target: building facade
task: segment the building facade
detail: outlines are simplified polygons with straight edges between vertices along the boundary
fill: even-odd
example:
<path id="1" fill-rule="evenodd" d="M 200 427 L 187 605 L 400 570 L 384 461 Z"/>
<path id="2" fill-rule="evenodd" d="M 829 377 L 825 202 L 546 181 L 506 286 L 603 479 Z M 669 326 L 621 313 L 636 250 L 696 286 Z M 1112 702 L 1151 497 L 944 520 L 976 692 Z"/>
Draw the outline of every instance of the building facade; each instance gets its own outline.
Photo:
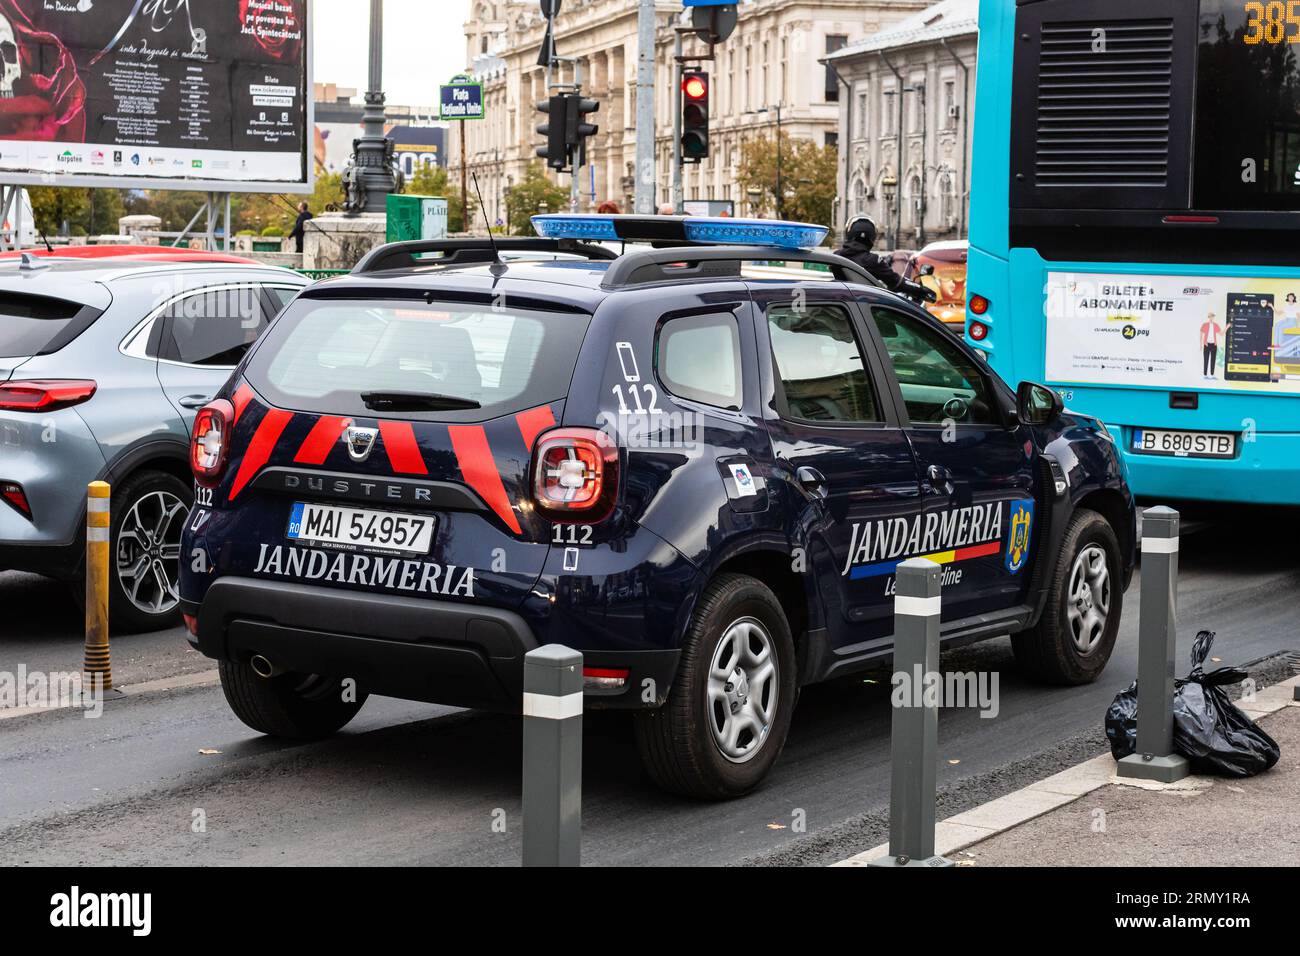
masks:
<path id="1" fill-rule="evenodd" d="M 836 217 L 839 226 L 855 215 L 871 215 L 878 223 L 883 248 L 917 248 L 931 241 L 967 237 L 978 29 L 978 0 L 945 0 L 824 58 L 842 82 L 838 127 L 841 146 Z"/>
<path id="2" fill-rule="evenodd" d="M 777 125 L 791 136 L 836 145 L 843 87 L 821 60 L 827 54 L 860 41 L 925 6 L 924 0 L 752 0 L 738 4 L 739 24 L 734 34 L 716 49 L 716 59 L 700 65 L 711 74 L 711 155 L 701 164 L 684 167 L 684 200 L 730 200 L 739 215 L 750 211 L 737 183 L 741 144 L 750 138 L 775 136 Z M 447 160 L 454 182 L 458 175 L 463 133 L 468 167 L 477 173 L 490 217 L 503 220 L 507 191 L 522 178 L 542 140 L 534 128 L 543 118 L 534 105 L 547 96 L 545 72 L 536 62 L 546 26 L 535 0 L 475 0 L 465 31 L 470 71 L 484 83 L 485 119 L 452 124 L 447 143 Z M 636 148 L 637 0 L 568 0 L 556 20 L 557 54 L 574 58 L 585 95 L 600 100 L 599 132 L 588 144 L 588 165 L 580 172 L 580 209 L 588 211 L 604 200 L 615 200 L 625 212 L 632 209 Z M 674 24 L 683 4 L 661 0 L 657 4 L 655 112 L 657 203 L 671 199 Z M 551 83 L 572 83 L 574 64 L 560 64 Z M 692 36 L 686 39 L 686 53 L 702 52 L 706 47 Z M 566 186 L 570 177 L 549 173 Z M 449 65 L 444 82 L 459 70 Z"/>

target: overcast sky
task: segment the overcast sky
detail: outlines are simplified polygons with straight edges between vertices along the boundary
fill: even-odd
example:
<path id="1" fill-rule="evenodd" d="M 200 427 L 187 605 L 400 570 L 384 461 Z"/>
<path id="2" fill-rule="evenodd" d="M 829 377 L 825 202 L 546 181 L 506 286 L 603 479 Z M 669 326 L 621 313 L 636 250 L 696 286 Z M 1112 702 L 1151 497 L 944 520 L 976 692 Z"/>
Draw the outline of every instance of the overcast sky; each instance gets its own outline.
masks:
<path id="1" fill-rule="evenodd" d="M 469 14 L 470 0 L 385 0 L 384 81 L 389 104 L 430 107 L 437 102 L 437 86 L 465 67 L 464 24 Z M 368 26 L 369 0 L 314 0 L 314 80 L 365 90 L 368 70 Z"/>

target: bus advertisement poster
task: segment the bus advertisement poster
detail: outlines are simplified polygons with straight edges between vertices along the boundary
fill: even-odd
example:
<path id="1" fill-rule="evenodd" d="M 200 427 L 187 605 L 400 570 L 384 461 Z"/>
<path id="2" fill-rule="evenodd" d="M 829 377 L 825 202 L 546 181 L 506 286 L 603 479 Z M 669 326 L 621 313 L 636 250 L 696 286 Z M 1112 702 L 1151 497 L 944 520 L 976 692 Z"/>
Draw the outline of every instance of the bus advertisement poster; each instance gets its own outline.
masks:
<path id="1" fill-rule="evenodd" d="M 1220 389 L 1300 394 L 1300 279 L 1209 276 L 1174 276 L 1049 272 L 1046 293 L 1046 377 L 1053 383 L 1148 387 L 1191 390 Z"/>

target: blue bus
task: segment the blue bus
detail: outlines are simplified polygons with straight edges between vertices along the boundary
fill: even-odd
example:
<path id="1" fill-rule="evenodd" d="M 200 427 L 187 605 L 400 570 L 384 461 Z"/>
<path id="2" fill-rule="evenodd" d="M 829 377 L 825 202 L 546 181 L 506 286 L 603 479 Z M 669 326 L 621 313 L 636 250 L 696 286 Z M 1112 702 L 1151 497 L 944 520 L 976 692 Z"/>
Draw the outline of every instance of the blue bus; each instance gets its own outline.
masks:
<path id="1" fill-rule="evenodd" d="M 1149 498 L 1300 504 L 1300 2 L 1225 0 L 982 0 L 980 22 L 966 337 L 1008 381 L 1036 380 L 1059 389 L 1068 406 L 1101 419 L 1122 450 L 1134 491 Z"/>

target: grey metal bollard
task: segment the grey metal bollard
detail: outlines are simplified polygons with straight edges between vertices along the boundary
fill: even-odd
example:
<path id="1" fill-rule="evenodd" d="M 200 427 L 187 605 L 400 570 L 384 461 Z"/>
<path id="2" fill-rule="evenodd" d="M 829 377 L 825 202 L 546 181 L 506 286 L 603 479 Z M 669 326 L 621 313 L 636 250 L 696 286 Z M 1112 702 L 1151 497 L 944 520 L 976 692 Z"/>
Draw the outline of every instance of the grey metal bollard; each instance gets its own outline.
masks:
<path id="1" fill-rule="evenodd" d="M 582 760 L 583 660 L 581 653 L 559 645 L 547 645 L 525 654 L 523 690 L 523 836 L 522 861 L 524 866 L 579 866 L 581 854 L 581 794 Z"/>
<path id="2" fill-rule="evenodd" d="M 1170 783 L 1186 777 L 1190 771 L 1185 757 L 1173 753 L 1173 709 L 1177 623 L 1176 596 L 1178 571 L 1179 513 L 1160 505 L 1143 511 L 1142 533 L 1141 602 L 1139 622 L 1139 647 L 1137 721 L 1137 752 L 1118 761 L 1117 776 Z"/>
<path id="3" fill-rule="evenodd" d="M 891 724 L 891 790 L 889 856 L 872 862 L 873 866 L 945 867 L 954 865 L 949 860 L 935 854 L 935 823 L 938 707 L 925 704 L 922 695 L 927 675 L 938 675 L 942 567 L 927 559 L 911 559 L 899 565 L 896 577 L 893 673 L 913 685 L 913 700 L 893 709 Z"/>

